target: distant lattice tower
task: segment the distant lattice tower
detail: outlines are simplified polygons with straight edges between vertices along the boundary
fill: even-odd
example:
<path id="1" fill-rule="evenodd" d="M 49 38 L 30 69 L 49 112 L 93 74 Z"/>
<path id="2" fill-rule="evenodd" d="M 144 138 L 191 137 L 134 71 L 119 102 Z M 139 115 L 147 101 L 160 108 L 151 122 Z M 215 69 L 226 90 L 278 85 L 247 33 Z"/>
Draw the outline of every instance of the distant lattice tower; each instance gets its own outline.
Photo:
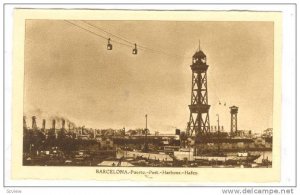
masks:
<path id="1" fill-rule="evenodd" d="M 230 107 L 231 119 L 231 135 L 232 135 L 236 134 L 238 129 L 237 128 L 237 119 L 238 107 L 236 106 L 232 106 Z"/>
<path id="2" fill-rule="evenodd" d="M 191 68 L 192 72 L 192 81 L 191 104 L 189 105 L 190 113 L 190 117 L 187 129 L 188 136 L 195 136 L 195 142 L 198 143 L 200 142 L 200 137 L 210 131 L 210 127 L 209 114 L 210 105 L 208 105 L 208 99 L 207 76 L 207 72 L 208 66 L 206 63 L 206 56 L 203 52 L 199 46 L 199 50 L 193 55 Z"/>

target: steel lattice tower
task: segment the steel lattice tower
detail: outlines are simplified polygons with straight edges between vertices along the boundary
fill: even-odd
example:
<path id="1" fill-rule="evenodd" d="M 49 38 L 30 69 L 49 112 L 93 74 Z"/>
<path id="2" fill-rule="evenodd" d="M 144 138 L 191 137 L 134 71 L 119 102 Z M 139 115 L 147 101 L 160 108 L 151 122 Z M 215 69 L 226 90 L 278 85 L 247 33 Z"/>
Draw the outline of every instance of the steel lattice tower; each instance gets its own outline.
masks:
<path id="1" fill-rule="evenodd" d="M 209 113 L 210 105 L 208 105 L 208 99 L 207 76 L 207 72 L 208 66 L 206 63 L 206 56 L 200 48 L 193 56 L 191 68 L 192 72 L 192 81 L 191 104 L 189 105 L 190 113 L 190 117 L 188 125 L 187 132 L 188 136 L 195 136 L 195 142 L 199 143 L 201 135 L 203 135 L 209 132 L 210 128 Z"/>
<path id="2" fill-rule="evenodd" d="M 231 134 L 232 136 L 237 133 L 237 119 L 238 107 L 234 106 L 232 106 L 230 107 L 231 119 Z"/>

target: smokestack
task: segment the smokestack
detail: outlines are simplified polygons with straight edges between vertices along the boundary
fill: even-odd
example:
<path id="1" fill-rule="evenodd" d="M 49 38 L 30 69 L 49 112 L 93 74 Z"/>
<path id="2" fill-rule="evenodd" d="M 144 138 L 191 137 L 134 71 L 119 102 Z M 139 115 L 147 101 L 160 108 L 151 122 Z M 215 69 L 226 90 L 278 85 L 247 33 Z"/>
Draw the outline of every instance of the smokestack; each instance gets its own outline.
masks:
<path id="1" fill-rule="evenodd" d="M 84 127 L 86 126 L 82 126 L 81 131 L 81 135 L 83 135 L 84 131 Z"/>
<path id="2" fill-rule="evenodd" d="M 47 120 L 43 119 L 42 126 L 42 130 L 45 130 L 46 128 L 46 121 Z"/>
<path id="3" fill-rule="evenodd" d="M 32 128 L 33 130 L 37 130 L 36 117 L 37 116 L 32 116 Z"/>
<path id="4" fill-rule="evenodd" d="M 54 118 L 52 121 L 52 129 L 55 130 L 55 128 L 56 122 Z"/>
<path id="5" fill-rule="evenodd" d="M 26 116 L 23 116 L 23 129 L 27 129 Z"/>
<path id="6" fill-rule="evenodd" d="M 62 129 L 65 129 L 65 121 L 66 120 L 62 119 Z"/>
<path id="7" fill-rule="evenodd" d="M 69 132 L 71 129 L 71 124 L 69 122 L 68 126 Z"/>

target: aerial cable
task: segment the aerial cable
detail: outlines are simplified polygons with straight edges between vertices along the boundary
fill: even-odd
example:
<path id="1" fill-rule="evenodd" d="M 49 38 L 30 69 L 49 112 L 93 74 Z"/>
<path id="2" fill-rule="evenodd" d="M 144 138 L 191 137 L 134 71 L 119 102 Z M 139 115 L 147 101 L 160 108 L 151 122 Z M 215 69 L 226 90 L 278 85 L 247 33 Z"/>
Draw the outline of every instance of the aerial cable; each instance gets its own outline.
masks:
<path id="1" fill-rule="evenodd" d="M 104 30 L 106 29 L 100 28 L 101 27 L 88 23 L 90 22 L 82 21 L 83 22 L 86 24 L 88 24 L 88 25 L 93 27 L 106 33 L 110 35 L 120 39 L 130 44 L 134 45 L 134 43 L 130 41 L 129 41 L 126 39 L 122 37 L 109 32 L 110 31 Z"/>
<path id="2" fill-rule="evenodd" d="M 129 40 L 119 35 L 114 34 L 105 29 L 98 26 L 82 20 L 83 23 L 88 24 L 88 25 L 104 32 L 112 36 L 122 40 L 123 41 L 133 45 L 136 43 L 134 42 Z M 157 50 L 144 46 L 140 44 L 139 43 L 139 48 L 142 50 L 149 50 L 155 53 L 160 54 L 161 54 L 173 57 L 175 56 L 178 57 L 182 57 L 186 58 L 183 56 L 172 54 L 167 53 L 163 51 Z"/>
<path id="3" fill-rule="evenodd" d="M 90 30 L 79 25 L 74 23 L 67 20 L 65 20 L 65 22 L 69 22 L 68 23 L 73 25 L 94 35 L 104 39 L 106 40 L 110 39 L 110 42 L 114 42 L 118 44 L 132 48 L 132 46 L 118 41 L 112 40 L 108 37 L 106 37 L 102 35 L 100 35 L 100 34 Z"/>
<path id="4" fill-rule="evenodd" d="M 67 20 L 63 20 L 66 22 L 68 22 L 68 23 L 78 27 L 79 28 L 80 28 L 93 34 L 97 36 L 107 40 L 108 38 L 98 34 L 85 28 L 84 28 L 81 26 Z"/>
<path id="5" fill-rule="evenodd" d="M 77 27 L 90 33 L 103 39 L 108 40 L 108 46 L 112 41 L 112 43 L 116 43 L 130 48 L 137 49 L 134 42 L 128 40 L 118 35 L 111 33 L 108 31 L 95 25 L 89 23 L 85 21 L 80 21 L 88 25 L 93 28 L 100 30 L 106 33 L 107 34 L 117 38 L 127 43 L 125 43 L 118 41 L 115 40 L 95 32 L 80 25 L 75 23 L 68 20 L 63 20 L 66 22 Z M 138 44 L 138 48 L 141 50 L 146 51 L 153 53 L 160 54 L 172 57 L 180 57 L 184 59 L 190 58 L 191 57 L 177 55 L 175 54 L 170 54 L 163 51 L 153 49 L 142 45 Z M 110 49 L 110 45 L 108 49 L 109 50 L 111 50 L 112 48 Z"/>

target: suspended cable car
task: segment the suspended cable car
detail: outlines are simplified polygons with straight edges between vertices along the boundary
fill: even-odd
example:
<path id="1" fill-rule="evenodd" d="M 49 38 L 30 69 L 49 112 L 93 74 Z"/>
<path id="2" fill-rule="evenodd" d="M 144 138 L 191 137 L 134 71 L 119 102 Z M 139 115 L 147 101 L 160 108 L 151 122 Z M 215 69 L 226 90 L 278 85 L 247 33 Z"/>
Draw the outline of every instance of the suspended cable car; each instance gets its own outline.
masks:
<path id="1" fill-rule="evenodd" d="M 137 49 L 137 44 L 135 42 L 134 46 L 135 44 L 135 48 L 132 50 L 132 54 L 137 55 L 138 50 Z"/>
<path id="2" fill-rule="evenodd" d="M 110 38 L 108 39 L 107 50 L 112 50 L 112 46 L 113 47 L 111 43 L 110 42 L 111 39 Z"/>

